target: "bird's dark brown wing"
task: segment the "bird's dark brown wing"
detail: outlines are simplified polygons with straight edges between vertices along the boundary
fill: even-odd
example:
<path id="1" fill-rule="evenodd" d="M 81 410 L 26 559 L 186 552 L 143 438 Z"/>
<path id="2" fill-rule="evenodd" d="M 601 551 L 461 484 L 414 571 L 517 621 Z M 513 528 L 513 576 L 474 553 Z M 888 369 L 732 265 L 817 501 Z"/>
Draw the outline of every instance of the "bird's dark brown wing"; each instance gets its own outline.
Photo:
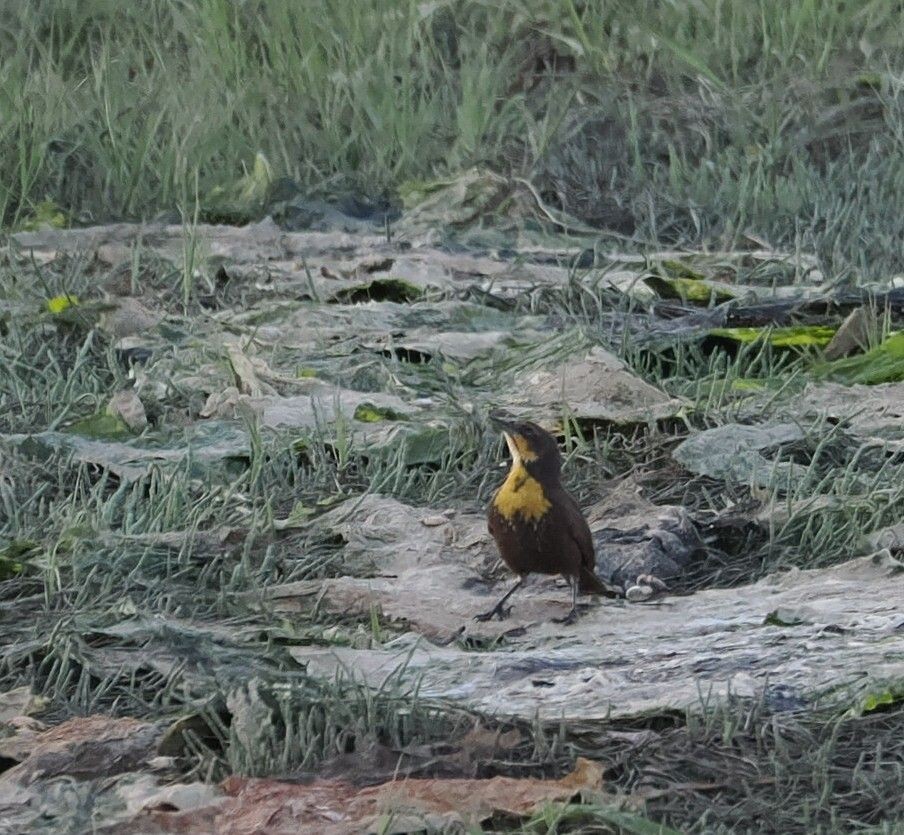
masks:
<path id="1" fill-rule="evenodd" d="M 580 573 L 578 578 L 579 590 L 585 593 L 595 593 L 613 597 L 617 596 L 616 592 L 601 580 L 596 574 L 596 564 L 595 549 L 590 529 L 582 511 L 577 503 L 571 495 L 562 489 L 562 505 L 566 509 L 567 529 L 568 535 L 576 545 L 580 554 Z"/>
<path id="2" fill-rule="evenodd" d="M 566 524 L 567 535 L 576 545 L 580 554 L 580 562 L 582 567 L 595 571 L 595 551 L 590 530 L 585 518 L 579 506 L 573 497 L 563 489 L 559 498 L 564 512 L 564 517 Z"/>

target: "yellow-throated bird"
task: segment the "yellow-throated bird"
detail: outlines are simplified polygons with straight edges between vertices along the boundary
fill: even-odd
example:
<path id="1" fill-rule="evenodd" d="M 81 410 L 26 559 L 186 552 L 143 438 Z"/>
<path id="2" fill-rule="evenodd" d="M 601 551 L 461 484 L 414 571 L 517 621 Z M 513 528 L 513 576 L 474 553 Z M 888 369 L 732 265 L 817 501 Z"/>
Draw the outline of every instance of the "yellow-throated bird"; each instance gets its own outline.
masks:
<path id="1" fill-rule="evenodd" d="M 561 457 L 555 438 L 533 422 L 512 422 L 492 414 L 490 420 L 501 429 L 512 457 L 512 465 L 507 477 L 492 499 L 488 514 L 488 528 L 496 543 L 503 561 L 518 577 L 518 581 L 490 611 L 477 616 L 477 620 L 506 617 L 509 611 L 503 606 L 530 573 L 562 574 L 572 586 L 572 609 L 562 621 L 571 622 L 577 615 L 577 593 L 592 593 L 615 597 L 616 593 L 595 575 L 595 552 L 589 527 L 577 503 L 561 484 Z"/>

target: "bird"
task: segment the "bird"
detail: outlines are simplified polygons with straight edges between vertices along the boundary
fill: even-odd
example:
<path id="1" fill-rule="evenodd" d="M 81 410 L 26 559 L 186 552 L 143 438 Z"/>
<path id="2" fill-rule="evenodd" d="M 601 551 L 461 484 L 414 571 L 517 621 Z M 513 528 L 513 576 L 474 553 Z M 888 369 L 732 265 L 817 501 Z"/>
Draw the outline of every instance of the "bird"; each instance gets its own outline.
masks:
<path id="1" fill-rule="evenodd" d="M 557 622 L 571 623 L 577 618 L 577 594 L 593 593 L 616 598 L 617 593 L 595 574 L 595 552 L 589 526 L 578 504 L 561 483 L 562 458 L 555 438 L 535 423 L 528 421 L 512 421 L 495 414 L 490 416 L 491 422 L 501 430 L 512 459 L 507 477 L 494 494 L 488 509 L 487 524 L 503 561 L 518 578 L 516 584 L 488 611 L 476 616 L 476 620 L 504 619 L 512 609 L 504 604 L 521 586 L 528 575 L 534 573 L 551 575 L 560 574 L 569 581 L 572 591 L 571 611 Z"/>

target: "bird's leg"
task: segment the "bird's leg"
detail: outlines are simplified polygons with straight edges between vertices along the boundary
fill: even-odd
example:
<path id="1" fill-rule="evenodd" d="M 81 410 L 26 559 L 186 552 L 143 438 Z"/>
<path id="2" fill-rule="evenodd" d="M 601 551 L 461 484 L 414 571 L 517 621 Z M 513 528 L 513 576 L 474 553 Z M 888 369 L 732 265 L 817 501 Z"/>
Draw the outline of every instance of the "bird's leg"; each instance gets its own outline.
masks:
<path id="1" fill-rule="evenodd" d="M 495 615 L 501 620 L 507 617 L 512 607 L 504 608 L 504 604 L 511 595 L 520 588 L 524 580 L 523 576 L 519 578 L 517 582 L 496 604 L 492 609 L 487 612 L 475 616 L 475 620 L 483 622 L 491 620 Z"/>
<path id="2" fill-rule="evenodd" d="M 566 577 L 572 589 L 572 607 L 568 614 L 561 618 L 553 618 L 553 622 L 563 624 L 572 624 L 577 620 L 578 614 L 577 606 L 578 586 L 578 582 L 577 578 Z"/>

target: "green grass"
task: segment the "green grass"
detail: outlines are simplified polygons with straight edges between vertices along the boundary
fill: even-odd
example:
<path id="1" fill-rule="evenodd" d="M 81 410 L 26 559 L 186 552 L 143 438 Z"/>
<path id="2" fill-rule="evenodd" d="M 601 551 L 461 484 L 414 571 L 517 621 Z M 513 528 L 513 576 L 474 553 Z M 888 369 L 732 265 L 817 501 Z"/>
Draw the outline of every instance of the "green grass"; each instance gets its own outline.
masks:
<path id="1" fill-rule="evenodd" d="M 896 161 L 904 149 L 900 75 L 904 60 L 895 27 L 900 11 L 895 0 L 810 2 L 702 0 L 698 3 L 534 1 L 440 3 L 260 0 L 252 2 L 154 0 L 136 7 L 96 0 L 6 4 L 0 25 L 0 220 L 13 227 L 53 215 L 54 203 L 75 223 L 178 212 L 191 216 L 196 199 L 233 185 L 263 153 L 275 178 L 289 177 L 310 193 L 395 198 L 400 184 L 481 165 L 531 181 L 550 205 L 646 241 L 737 241 L 747 232 L 779 245 L 816 251 L 835 273 L 884 277 L 900 267 L 897 220 L 904 212 L 904 173 Z"/>
<path id="2" fill-rule="evenodd" d="M 186 335 L 153 356 L 150 383 L 227 362 L 206 326 L 207 259 L 196 237 L 198 220 L 241 220 L 233 199 L 244 192 L 259 215 L 269 206 L 259 182 L 286 177 L 311 196 L 400 200 L 406 186 L 479 166 L 528 182 L 547 206 L 616 233 L 619 248 L 647 253 L 668 244 L 732 248 L 754 235 L 795 255 L 815 253 L 830 285 L 884 280 L 902 269 L 904 115 L 898 2 L 662 2 L 526 0 L 421 3 L 342 0 L 155 0 L 133 5 L 102 0 L 39 0 L 0 6 L 0 223 L 4 230 L 160 217 L 184 226 L 183 265 L 164 264 L 136 248 L 131 281 L 166 312 L 168 328 Z M 749 487 L 676 471 L 668 453 L 688 434 L 732 422 L 761 422 L 794 399 L 814 370 L 815 351 L 758 341 L 726 348 L 691 339 L 646 338 L 625 323 L 648 308 L 605 288 L 605 275 L 576 267 L 567 286 L 500 300 L 468 290 L 454 323 L 393 285 L 411 313 L 402 328 L 506 329 L 523 314 L 562 332 L 552 339 L 465 365 L 413 362 L 348 345 L 321 345 L 309 356 L 274 350 L 267 360 L 291 377 L 302 371 L 363 391 L 429 396 L 450 434 L 441 459 L 409 466 L 402 449 L 374 455 L 347 432 L 320 425 L 302 433 L 270 432 L 246 417 L 247 449 L 236 459 L 200 471 L 190 462 L 128 482 L 62 455 L 0 449 L 0 691 L 25 683 L 49 698 L 48 719 L 95 712 L 157 718 L 196 717 L 179 750 L 182 772 L 207 778 L 233 773 L 283 775 L 312 770 L 371 739 L 397 748 L 449 740 L 472 717 L 388 687 L 377 695 L 345 682 L 319 683 L 298 669 L 286 645 L 378 643 L 397 634 L 397 624 L 308 612 L 290 618 L 268 606 L 265 593 L 273 584 L 345 574 L 342 542 L 316 531 L 273 526 L 276 519 L 303 518 L 370 491 L 438 509 L 482 507 L 495 484 L 500 447 L 471 400 L 516 375 L 595 343 L 609 346 L 639 375 L 690 404 L 682 418 L 653 427 L 572 426 L 567 433 L 567 481 L 585 506 L 598 499 L 607 481 L 632 475 L 657 504 L 682 504 L 704 521 L 751 501 Z M 575 806 L 549 807 L 523 826 L 526 832 L 656 831 L 656 820 L 686 832 L 744 831 L 771 820 L 779 832 L 828 832 L 900 819 L 901 705 L 862 718 L 738 703 L 650 721 L 652 738 L 639 746 L 609 729 L 523 727 L 524 743 L 508 760 L 489 763 L 486 773 L 560 775 L 579 753 L 604 761 L 612 786 L 657 788 L 642 814 Z M 103 269 L 74 256 L 42 264 L 5 251 L 0 264 L 0 435 L 71 429 L 103 412 L 111 395 L 134 384 L 101 323 Z M 794 485 L 776 479 L 759 493 L 779 521 L 730 530 L 711 544 L 717 557 L 685 580 L 685 589 L 746 583 L 776 569 L 833 564 L 863 551 L 865 536 L 900 519 L 904 509 L 903 454 L 865 443 L 846 427 L 813 420 L 779 456 L 806 468 Z M 197 390 L 177 382 L 160 392 L 146 385 L 147 443 L 178 443 L 204 403 Z M 794 262 L 741 267 L 725 261 L 737 283 L 763 287 L 803 282 Z M 247 287 L 215 299 L 217 316 L 250 307 L 236 334 L 271 324 Z M 245 730 L 225 701 L 253 678 L 257 683 Z"/>

